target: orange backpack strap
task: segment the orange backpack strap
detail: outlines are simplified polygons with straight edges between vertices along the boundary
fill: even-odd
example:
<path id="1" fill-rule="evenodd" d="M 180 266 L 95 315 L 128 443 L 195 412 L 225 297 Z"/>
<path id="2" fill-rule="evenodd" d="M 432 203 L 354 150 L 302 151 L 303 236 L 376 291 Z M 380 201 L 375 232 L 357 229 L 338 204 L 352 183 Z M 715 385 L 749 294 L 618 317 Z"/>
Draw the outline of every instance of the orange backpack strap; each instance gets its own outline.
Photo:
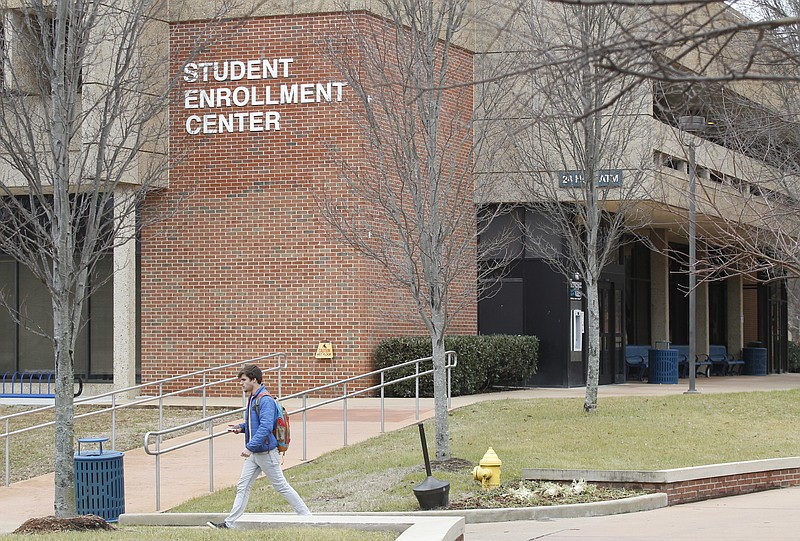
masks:
<path id="1" fill-rule="evenodd" d="M 260 420 L 260 400 L 265 396 L 270 396 L 269 392 L 265 390 L 262 392 L 257 394 L 253 399 L 255 404 L 254 405 L 257 414 Z"/>

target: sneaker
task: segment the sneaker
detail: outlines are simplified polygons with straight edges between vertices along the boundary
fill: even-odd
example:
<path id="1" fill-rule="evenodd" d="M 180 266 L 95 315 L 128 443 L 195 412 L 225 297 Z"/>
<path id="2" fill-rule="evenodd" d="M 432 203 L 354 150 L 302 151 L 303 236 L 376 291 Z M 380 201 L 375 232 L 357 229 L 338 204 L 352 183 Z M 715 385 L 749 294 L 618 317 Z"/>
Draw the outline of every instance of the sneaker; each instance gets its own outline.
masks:
<path id="1" fill-rule="evenodd" d="M 211 528 L 218 529 L 228 529 L 228 528 L 227 524 L 223 521 L 223 522 L 216 523 L 211 521 L 209 521 L 205 524 Z"/>

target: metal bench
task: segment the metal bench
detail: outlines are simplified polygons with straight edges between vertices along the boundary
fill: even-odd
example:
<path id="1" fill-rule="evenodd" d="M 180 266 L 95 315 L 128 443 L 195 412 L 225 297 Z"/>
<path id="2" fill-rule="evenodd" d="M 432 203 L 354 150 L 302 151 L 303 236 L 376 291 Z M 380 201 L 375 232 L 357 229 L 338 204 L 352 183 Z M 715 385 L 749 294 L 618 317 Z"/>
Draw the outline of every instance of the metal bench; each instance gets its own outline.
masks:
<path id="1" fill-rule="evenodd" d="M 688 377 L 689 373 L 689 345 L 673 345 L 670 348 L 678 350 L 679 360 L 679 371 L 682 377 Z M 709 378 L 710 372 L 713 363 L 707 358 L 706 354 L 695 354 L 695 371 L 696 375 L 702 374 Z"/>
<path id="2" fill-rule="evenodd" d="M 634 369 L 638 370 L 638 380 L 643 382 L 643 378 L 648 369 L 650 345 L 627 345 L 625 348 L 625 380 L 627 381 L 630 369 Z"/>
<path id="3" fill-rule="evenodd" d="M 0 398 L 55 398 L 55 375 L 54 371 L 26 371 L 24 372 L 7 372 L 0 374 Z M 75 384 L 78 385 L 78 390 L 74 394 L 75 398 L 82 393 L 83 387 L 83 382 L 82 377 L 75 375 Z"/>
<path id="4" fill-rule="evenodd" d="M 712 364 L 712 372 L 719 375 L 726 375 L 741 374 L 744 368 L 744 360 L 740 358 L 738 359 L 733 356 L 728 354 L 726 346 L 722 345 L 709 345 L 709 353 L 705 356 Z"/>

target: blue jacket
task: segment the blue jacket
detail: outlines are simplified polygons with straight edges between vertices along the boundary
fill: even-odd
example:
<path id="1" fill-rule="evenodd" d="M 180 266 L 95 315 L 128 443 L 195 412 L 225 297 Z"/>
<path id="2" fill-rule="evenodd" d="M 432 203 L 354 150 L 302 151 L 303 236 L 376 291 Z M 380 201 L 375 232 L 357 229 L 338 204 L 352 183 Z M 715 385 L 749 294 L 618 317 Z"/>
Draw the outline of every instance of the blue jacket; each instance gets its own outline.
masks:
<path id="1" fill-rule="evenodd" d="M 274 400 L 267 394 L 264 385 L 261 385 L 257 391 L 249 397 L 245 414 L 245 422 L 240 424 L 240 428 L 245 435 L 246 448 L 253 453 L 267 452 L 277 447 L 277 441 L 272 432 L 274 428 L 276 419 L 276 408 Z M 259 400 L 259 406 L 257 411 L 254 398 L 263 393 Z"/>

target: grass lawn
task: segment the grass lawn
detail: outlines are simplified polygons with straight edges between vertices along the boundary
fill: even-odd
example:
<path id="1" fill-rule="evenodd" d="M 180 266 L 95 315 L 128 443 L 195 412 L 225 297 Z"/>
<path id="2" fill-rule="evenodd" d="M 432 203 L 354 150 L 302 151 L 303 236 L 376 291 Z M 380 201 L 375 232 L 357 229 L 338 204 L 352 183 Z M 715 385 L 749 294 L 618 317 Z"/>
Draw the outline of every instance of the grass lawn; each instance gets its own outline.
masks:
<path id="1" fill-rule="evenodd" d="M 490 445 L 502 461 L 502 485 L 518 487 L 522 468 L 661 469 L 746 460 L 800 455 L 800 432 L 796 427 L 800 412 L 800 390 L 748 393 L 681 395 L 654 397 L 601 398 L 597 413 L 584 414 L 581 399 L 500 400 L 480 403 L 453 411 L 450 417 L 452 456 L 461 459 L 434 465 L 434 477 L 450 482 L 451 503 L 480 492 L 470 474 Z M 328 454 L 286 471 L 287 478 L 314 511 L 401 511 L 419 509 L 412 489 L 425 478 L 418 428 L 414 425 Z M 228 512 L 235 493 L 232 488 L 186 502 L 173 510 L 179 512 Z M 248 510 L 254 512 L 291 511 L 262 478 L 255 485 Z M 434 428 L 432 421 L 424 423 L 431 452 Z"/>
<path id="2" fill-rule="evenodd" d="M 0 539 L 9 541 L 23 539 L 31 539 L 37 541 L 86 541 L 99 539 L 105 541 L 162 541 L 166 539 L 179 539 L 183 541 L 204 541 L 215 540 L 238 541 L 288 541 L 394 541 L 400 534 L 396 532 L 364 531 L 348 529 L 330 528 L 276 528 L 257 530 L 215 530 L 208 528 L 180 528 L 134 527 L 124 527 L 114 531 L 97 530 L 84 532 L 58 532 L 23 536 L 11 534 L 0 535 Z"/>
<path id="3" fill-rule="evenodd" d="M 434 477 L 450 482 L 450 503 L 475 501 L 492 497 L 481 490 L 469 473 L 491 446 L 502 461 L 503 497 L 519 487 L 522 468 L 660 469 L 785 456 L 800 456 L 800 432 L 796 427 L 800 412 L 800 390 L 750 393 L 683 395 L 656 397 L 602 398 L 602 389 L 598 412 L 584 414 L 581 399 L 496 400 L 464 407 L 451 412 L 450 421 L 453 460 L 434 465 Z M 413 511 L 419 507 L 411 489 L 425 479 L 418 429 L 413 425 L 328 454 L 286 471 L 287 478 L 306 500 L 313 512 L 342 511 Z M 348 539 L 371 541 L 395 539 L 396 533 L 316 530 L 259 532 L 259 539 L 297 539 L 317 541 Z M 175 537 L 174 528 L 124 528 L 116 532 L 61 533 L 36 537 L 41 540 L 104 539 L 148 540 Z M 124 428 L 117 438 L 130 448 L 140 445 L 142 433 L 153 428 L 158 413 L 148 408 L 141 411 L 130 410 L 120 422 Z M 231 487 L 177 506 L 176 512 L 228 512 L 235 493 Z M 262 478 L 255 484 L 248 510 L 252 512 L 292 511 Z M 245 539 L 248 533 L 194 528 L 181 528 L 180 539 Z M 40 472 L 47 467 L 48 453 L 40 451 L 35 456 L 12 453 L 12 461 L 34 460 L 36 466 L 25 470 Z M 14 444 L 29 449 L 51 445 L 52 434 L 40 434 Z M 186 416 L 196 416 L 198 412 L 170 407 L 165 425 L 176 426 Z M 99 428 L 92 417 L 78 432 L 90 435 Z M 425 423 L 431 453 L 435 434 L 432 420 Z M 10 408 L 0 408 L 0 414 L 8 413 Z"/>
<path id="4" fill-rule="evenodd" d="M 50 426 L 16 435 L 10 436 L 10 479 L 12 483 L 54 471 L 53 470 L 54 442 L 54 427 Z M 116 412 L 117 429 L 116 438 L 116 450 L 125 451 L 142 446 L 144 434 L 159 429 L 159 412 L 157 408 L 140 406 L 120 409 Z M 111 413 L 100 413 L 76 420 L 75 426 L 76 438 L 103 436 L 109 437 L 109 441 L 104 444 L 104 449 L 111 449 Z M 164 407 L 164 428 L 173 427 L 202 418 L 201 407 Z M 53 420 L 55 414 L 51 410 L 14 418 L 9 421 L 9 431 L 39 425 Z M 0 417 L 35 408 L 15 406 L 0 406 Z M 76 409 L 76 415 L 99 410 L 96 406 L 78 405 Z M 0 472 L 4 468 L 5 438 L 0 440 Z M 227 410 L 208 408 L 207 415 L 220 413 Z M 5 423 L 0 426 L 0 432 L 5 433 Z M 85 450 L 94 450 L 98 447 L 94 445 Z"/>

